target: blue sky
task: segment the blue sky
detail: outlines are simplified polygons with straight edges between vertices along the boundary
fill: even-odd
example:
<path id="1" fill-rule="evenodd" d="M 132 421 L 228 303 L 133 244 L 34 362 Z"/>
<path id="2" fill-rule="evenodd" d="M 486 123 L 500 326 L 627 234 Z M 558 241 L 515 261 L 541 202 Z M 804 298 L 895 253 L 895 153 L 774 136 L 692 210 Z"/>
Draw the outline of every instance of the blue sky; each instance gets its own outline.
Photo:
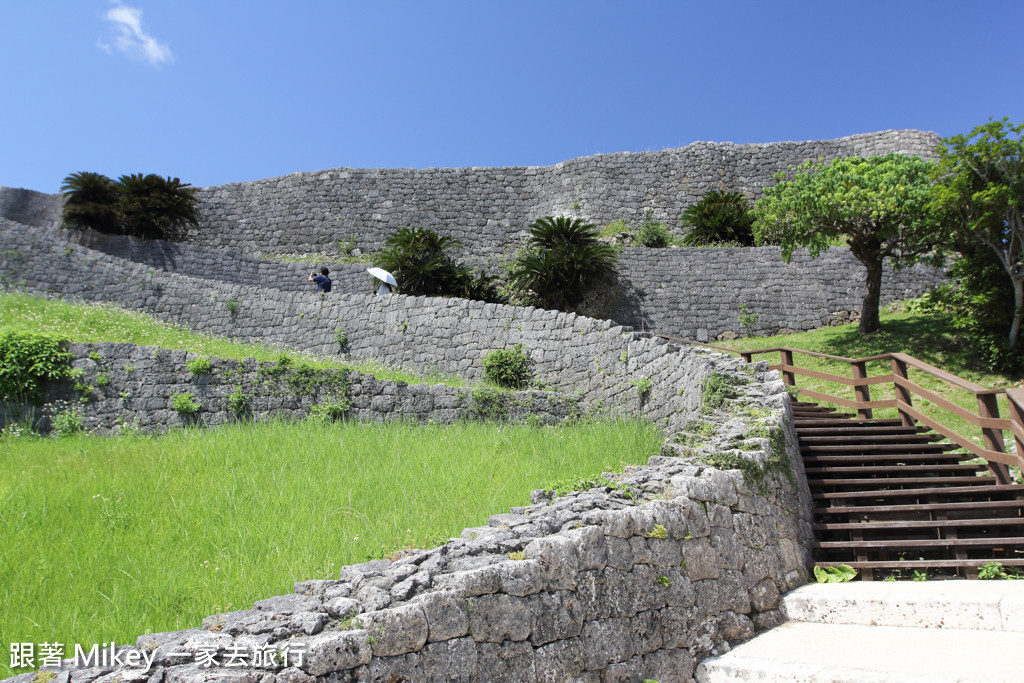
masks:
<path id="1" fill-rule="evenodd" d="M 66 174 L 87 169 L 111 176 L 139 172 L 172 175 L 199 187 L 335 167 L 405 167 L 543 165 L 601 152 L 659 150 L 701 140 L 751 142 L 828 138 L 885 129 L 916 128 L 953 136 L 993 117 L 1024 121 L 1024 54 L 1019 39 L 1024 3 L 1016 1 L 773 1 L 435 0 L 292 1 L 231 0 L 0 0 L 0 62 L 2 66 L 0 185 L 55 192 Z"/>

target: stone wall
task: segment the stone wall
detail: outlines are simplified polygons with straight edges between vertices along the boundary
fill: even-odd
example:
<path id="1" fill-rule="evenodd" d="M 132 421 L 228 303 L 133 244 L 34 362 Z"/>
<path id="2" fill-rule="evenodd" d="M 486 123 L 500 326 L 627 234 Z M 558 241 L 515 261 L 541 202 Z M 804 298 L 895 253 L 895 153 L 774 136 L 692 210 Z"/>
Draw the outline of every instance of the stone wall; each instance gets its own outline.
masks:
<path id="1" fill-rule="evenodd" d="M 643 416 L 668 429 L 678 429 L 696 412 L 703 382 L 721 363 L 693 348 L 679 348 L 607 321 L 528 307 L 515 307 L 464 300 L 420 297 L 297 293 L 205 280 L 157 270 L 57 239 L 53 230 L 8 223 L 0 223 L 0 238 L 9 247 L 0 253 L 0 276 L 9 287 L 91 301 L 110 302 L 203 332 L 321 354 L 337 354 L 336 329 L 345 329 L 350 357 L 428 373 L 456 374 L 473 381 L 483 378 L 483 359 L 489 352 L 522 343 L 531 357 L 535 379 L 553 390 L 579 394 L 588 408 Z M 656 389 L 646 394 L 637 388 L 641 379 L 651 382 Z"/>
<path id="2" fill-rule="evenodd" d="M 833 140 L 752 144 L 697 142 L 682 148 L 648 152 L 601 154 L 541 167 L 395 169 L 333 169 L 200 189 L 202 224 L 187 238 L 194 243 L 251 253 L 322 253 L 337 257 L 340 242 L 353 238 L 362 249 L 378 250 L 386 236 L 403 227 L 427 227 L 461 240 L 470 260 L 504 254 L 523 241 L 529 222 L 547 215 L 573 215 L 603 225 L 621 218 L 637 224 L 649 208 L 655 217 L 677 227 L 680 214 L 710 189 L 731 189 L 757 198 L 765 186 L 774 185 L 773 174 L 811 159 L 896 152 L 931 158 L 939 139 L 934 133 L 905 130 L 868 133 Z M 56 225 L 60 196 L 5 189 L 0 194 L 0 216 L 33 225 Z"/>
<path id="3" fill-rule="evenodd" d="M 445 545 L 343 568 L 337 579 L 299 582 L 294 593 L 257 601 L 252 609 L 210 615 L 198 629 L 138 636 L 135 645 L 118 648 L 122 660 L 148 661 L 145 665 L 75 667 L 73 660 L 54 670 L 58 683 L 210 683 L 340 683 L 348 681 L 638 681 L 649 677 L 666 683 L 691 680 L 697 662 L 784 620 L 778 595 L 807 581 L 811 532 L 810 500 L 797 451 L 791 411 L 778 375 L 761 363 L 729 374 L 740 395 L 701 415 L 712 427 L 704 445 L 666 447 L 663 454 L 618 476 L 610 474 L 592 488 L 557 497 L 551 491 L 534 491 L 530 504 L 490 518 L 486 526 L 468 529 Z M 723 472 L 700 461 L 708 452 L 732 459 L 739 468 Z M 8 681 L 31 683 L 36 673 L 28 673 Z"/>
<path id="4" fill-rule="evenodd" d="M 600 315 L 640 330 L 703 341 L 712 340 L 724 333 L 744 334 L 739 318 L 741 304 L 759 317 L 752 330 L 759 335 L 786 330 L 810 330 L 832 322 L 837 312 L 859 312 L 864 295 L 864 267 L 846 249 L 832 248 L 812 260 L 806 250 L 798 250 L 787 265 L 776 247 L 679 249 L 625 248 L 619 257 L 620 283 L 617 296 Z M 97 232 L 52 231 L 53 241 L 65 240 L 114 256 L 163 270 L 204 279 L 295 292 L 310 292 L 314 287 L 306 280 L 311 269 L 329 266 L 335 293 L 371 293 L 374 285 L 365 271 L 369 264 L 308 262 L 297 263 L 260 259 L 231 250 L 98 234 Z M 919 295 L 942 280 L 942 270 L 921 266 L 895 271 L 887 265 L 883 273 L 882 304 Z"/>
<path id="5" fill-rule="evenodd" d="M 661 334 L 703 341 L 713 340 L 724 333 L 747 334 L 740 320 L 741 304 L 758 317 L 751 327 L 754 334 L 761 335 L 813 329 L 850 318 L 842 313 L 860 314 L 865 290 L 866 269 L 846 248 L 829 248 L 813 260 L 806 249 L 795 251 L 790 263 L 784 263 L 779 247 L 752 248 L 625 249 L 619 259 L 621 292 L 604 314 L 624 325 Z M 887 263 L 883 269 L 881 304 L 919 296 L 943 280 L 943 270 L 922 265 L 896 270 Z"/>
<path id="6" fill-rule="evenodd" d="M 241 361 L 210 358 L 210 373 L 192 374 L 186 363 L 201 357 L 184 351 L 112 343 L 69 344 L 73 359 L 72 366 L 82 376 L 47 384 L 42 408 L 33 411 L 41 431 L 46 431 L 53 414 L 70 409 L 79 411 L 85 431 L 114 434 L 125 427 L 147 433 L 160 432 L 175 426 L 214 426 L 238 421 L 305 418 L 324 404 L 347 404 L 346 418 L 367 422 L 406 420 L 447 424 L 462 420 L 483 419 L 536 424 L 553 424 L 582 416 L 578 396 L 541 391 L 504 392 L 490 389 L 463 388 L 382 380 L 361 372 L 324 369 L 308 389 L 287 381 L 296 375 L 287 368 L 279 368 L 277 363 L 259 363 L 251 358 Z M 182 414 L 171 408 L 172 395 L 189 392 L 202 407 L 196 414 Z M 235 412 L 229 406 L 229 396 L 237 390 L 246 397 L 245 407 Z M 16 420 L 20 415 L 9 409 L 7 420 Z M 18 406 L 22 414 L 29 414 L 27 407 Z M 6 417 L 0 413 L 0 427 Z"/>

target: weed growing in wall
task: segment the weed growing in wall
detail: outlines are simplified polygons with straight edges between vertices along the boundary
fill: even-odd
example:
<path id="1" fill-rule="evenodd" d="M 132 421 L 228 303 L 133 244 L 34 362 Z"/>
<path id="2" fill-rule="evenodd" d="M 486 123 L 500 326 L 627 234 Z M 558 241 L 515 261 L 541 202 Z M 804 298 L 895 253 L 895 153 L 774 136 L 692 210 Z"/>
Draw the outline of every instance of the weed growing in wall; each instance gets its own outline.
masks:
<path id="1" fill-rule="evenodd" d="M 734 399 L 738 397 L 735 387 L 750 383 L 751 379 L 722 373 L 712 373 L 705 382 L 701 402 L 701 410 L 702 414 L 708 414 L 723 407 L 728 399 Z"/>
<path id="2" fill-rule="evenodd" d="M 202 404 L 196 401 L 191 392 L 181 392 L 173 394 L 170 398 L 170 407 L 179 413 L 186 415 L 191 415 L 196 413 L 202 408 Z"/>
<path id="3" fill-rule="evenodd" d="M 652 387 L 652 383 L 650 379 L 642 375 L 641 377 L 632 381 L 632 383 L 636 388 L 641 399 L 647 399 L 650 395 Z"/>
<path id="4" fill-rule="evenodd" d="M 226 406 L 228 410 L 237 416 L 248 414 L 250 408 L 249 403 L 251 397 L 243 392 L 241 386 L 236 386 L 235 390 L 226 398 Z"/>
<path id="5" fill-rule="evenodd" d="M 210 373 L 212 368 L 211 362 L 208 358 L 200 357 L 187 362 L 186 365 L 189 371 L 193 375 L 198 376 Z"/>
<path id="6" fill-rule="evenodd" d="M 749 312 L 747 304 L 743 303 L 738 304 L 739 314 L 739 323 L 744 327 L 745 336 L 750 337 L 754 336 L 753 329 L 759 320 L 761 314 Z"/>
<path id="7" fill-rule="evenodd" d="M 55 414 L 51 418 L 51 433 L 56 437 L 69 436 L 83 431 L 84 425 L 81 410 L 77 407 L 69 405 Z"/>
<path id="8" fill-rule="evenodd" d="M 227 309 L 231 315 L 236 314 L 239 309 L 239 303 L 236 298 L 231 298 L 226 304 Z"/>
<path id="9" fill-rule="evenodd" d="M 512 389 L 522 389 L 528 386 L 531 378 L 530 359 L 524 345 L 520 343 L 510 348 L 495 350 L 489 353 L 483 360 L 483 364 L 486 377 L 499 386 Z"/>

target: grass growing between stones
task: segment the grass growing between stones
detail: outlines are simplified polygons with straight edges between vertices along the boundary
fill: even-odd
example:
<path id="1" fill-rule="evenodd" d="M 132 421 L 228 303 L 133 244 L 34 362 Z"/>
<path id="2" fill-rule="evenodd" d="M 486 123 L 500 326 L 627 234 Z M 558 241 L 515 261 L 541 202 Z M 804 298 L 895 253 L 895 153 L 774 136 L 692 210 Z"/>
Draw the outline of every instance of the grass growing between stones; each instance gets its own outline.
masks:
<path id="1" fill-rule="evenodd" d="M 291 591 L 294 580 L 336 578 L 342 565 L 386 556 L 403 547 L 430 547 L 515 505 L 528 504 L 529 492 L 557 479 L 591 477 L 656 455 L 662 436 L 654 426 L 638 422 L 588 422 L 552 428 L 470 423 L 445 426 L 305 422 L 300 423 L 240 424 L 212 430 L 179 430 L 160 437 L 69 437 L 61 439 L 26 437 L 0 440 L 0 578 L 0 642 L 71 643 L 133 642 L 139 634 L 198 626 L 203 617 L 220 610 L 249 608 L 255 600 Z M 10 674 L 5 657 L 0 660 L 0 678 Z"/>
<path id="2" fill-rule="evenodd" d="M 944 318 L 933 314 L 890 312 L 881 314 L 882 331 L 866 337 L 858 334 L 856 324 L 822 328 L 797 334 L 766 337 L 750 337 L 724 342 L 720 345 L 743 351 L 777 347 L 791 347 L 852 358 L 862 358 L 890 352 L 903 352 L 960 377 L 990 388 L 999 388 L 1022 385 L 1021 378 L 989 371 L 979 365 L 973 349 L 949 326 Z M 954 387 L 924 372 L 910 368 L 907 376 L 911 381 L 975 413 L 979 410 L 974 393 Z M 913 397 L 914 406 L 926 414 L 980 444 L 982 440 L 980 429 L 963 419 L 919 397 Z M 795 353 L 796 365 L 818 371 L 852 378 L 849 364 Z M 854 399 L 852 388 L 813 378 L 797 376 L 795 386 L 819 391 L 843 398 Z M 890 384 L 870 386 L 871 400 L 894 399 L 894 390 Z M 869 377 L 892 372 L 890 361 L 874 361 L 866 364 Z M 754 361 L 764 360 L 771 364 L 781 363 L 780 353 L 756 355 Z M 874 417 L 896 417 L 895 408 L 874 410 Z M 999 396 L 1000 413 L 1004 418 L 1009 414 L 1005 396 Z"/>
<path id="3" fill-rule="evenodd" d="M 337 358 L 317 357 L 256 343 L 245 343 L 194 332 L 183 326 L 167 323 L 141 312 L 129 311 L 110 304 L 78 303 L 20 293 L 0 292 L 0 331 L 40 332 L 73 342 L 114 342 L 186 350 L 203 355 L 240 360 L 250 356 L 261 361 L 277 361 L 282 354 L 315 367 L 345 368 L 373 375 L 384 380 L 464 386 L 468 384 L 464 378 L 436 373 L 421 375 L 402 369 L 388 367 L 371 361 L 343 362 Z"/>

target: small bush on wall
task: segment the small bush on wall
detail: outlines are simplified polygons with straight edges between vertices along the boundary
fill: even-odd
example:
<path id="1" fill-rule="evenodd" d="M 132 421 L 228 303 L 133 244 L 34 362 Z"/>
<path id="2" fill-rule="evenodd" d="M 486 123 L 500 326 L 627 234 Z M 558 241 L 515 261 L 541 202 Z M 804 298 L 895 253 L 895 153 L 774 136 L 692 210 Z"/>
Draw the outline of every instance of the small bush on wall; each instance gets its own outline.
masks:
<path id="1" fill-rule="evenodd" d="M 0 333 L 0 400 L 11 401 L 38 401 L 42 394 L 42 382 L 56 380 L 70 376 L 71 369 L 69 363 L 71 356 L 65 349 L 64 343 L 54 338 L 37 333 L 19 332 Z"/>
<path id="2" fill-rule="evenodd" d="M 510 348 L 495 350 L 489 353 L 484 359 L 483 363 L 486 377 L 499 386 L 512 389 L 522 389 L 527 387 L 531 381 L 530 361 L 529 356 L 521 342 Z"/>

